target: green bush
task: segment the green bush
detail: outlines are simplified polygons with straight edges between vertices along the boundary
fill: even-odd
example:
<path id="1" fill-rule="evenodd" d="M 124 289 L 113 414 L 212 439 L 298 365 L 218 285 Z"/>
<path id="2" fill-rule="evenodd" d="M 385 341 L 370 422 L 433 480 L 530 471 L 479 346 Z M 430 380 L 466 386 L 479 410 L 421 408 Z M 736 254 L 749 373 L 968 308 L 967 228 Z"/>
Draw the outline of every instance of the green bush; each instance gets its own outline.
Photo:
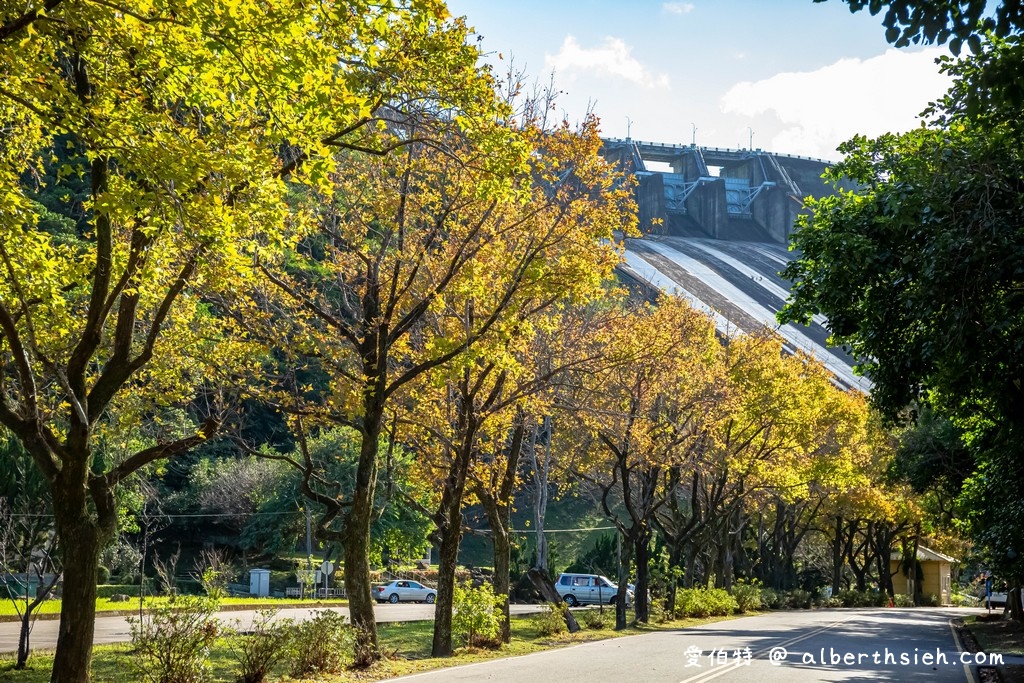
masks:
<path id="1" fill-rule="evenodd" d="M 295 627 L 292 635 L 291 662 L 290 671 L 292 677 L 299 678 L 312 674 L 339 673 L 352 660 L 355 643 L 355 638 L 352 628 L 345 623 L 345 617 L 339 613 L 329 610 L 319 610 L 313 619 L 300 623 Z"/>
<path id="2" fill-rule="evenodd" d="M 821 602 L 821 606 L 828 608 L 839 608 L 844 607 L 843 601 L 841 598 L 833 596 Z"/>
<path id="3" fill-rule="evenodd" d="M 453 599 L 452 634 L 456 637 L 461 638 L 464 644 L 470 646 L 495 646 L 500 644 L 503 596 L 495 595 L 491 583 L 485 583 L 475 589 L 469 580 L 455 585 Z"/>
<path id="4" fill-rule="evenodd" d="M 809 609 L 812 605 L 812 594 L 808 591 L 801 589 L 793 589 L 784 593 L 784 603 L 786 607 L 797 609 Z"/>
<path id="5" fill-rule="evenodd" d="M 248 633 L 236 635 L 228 640 L 229 647 L 238 663 L 238 683 L 263 683 L 275 665 L 287 656 L 293 633 L 293 621 L 289 619 L 277 619 L 278 609 L 258 610 Z"/>
<path id="6" fill-rule="evenodd" d="M 219 625 L 214 615 L 217 609 L 217 603 L 211 600 L 189 597 L 178 597 L 161 606 L 154 608 L 146 619 L 129 618 L 134 655 L 132 662 L 139 675 L 138 679 L 152 683 L 201 683 L 210 679 L 208 659 L 210 651 L 219 634 Z"/>
<path id="7" fill-rule="evenodd" d="M 565 613 L 568 608 L 564 603 L 545 603 L 543 610 L 532 617 L 532 622 L 539 636 L 552 636 L 559 635 L 567 631 L 567 627 L 565 619 Z"/>
<path id="8" fill-rule="evenodd" d="M 936 594 L 932 593 L 928 593 L 921 596 L 921 600 L 920 604 L 923 606 L 936 607 L 940 606 L 940 602 L 939 598 Z"/>
<path id="9" fill-rule="evenodd" d="M 895 607 L 914 607 L 914 602 L 912 597 L 901 593 L 899 593 L 894 596 L 894 603 Z"/>
<path id="10" fill-rule="evenodd" d="M 105 566 L 99 564 L 97 576 L 99 584 L 105 584 L 109 581 L 110 577 L 110 570 Z"/>
<path id="11" fill-rule="evenodd" d="M 975 607 L 980 604 L 980 600 L 976 596 L 957 592 L 953 592 L 951 595 L 951 602 L 954 606 L 961 607 Z"/>
<path id="12" fill-rule="evenodd" d="M 672 619 L 672 614 L 670 614 L 666 607 L 666 601 L 663 599 L 652 599 L 649 608 L 649 621 L 653 623 L 666 623 Z"/>
<path id="13" fill-rule="evenodd" d="M 888 605 L 888 595 L 879 591 L 865 591 L 849 590 L 840 592 L 838 596 L 842 601 L 844 607 L 883 607 Z"/>
<path id="14" fill-rule="evenodd" d="M 139 595 L 139 584 L 109 584 L 107 585 L 97 585 L 97 597 L 109 599 L 116 595 L 126 595 L 137 598 Z M 152 581 L 146 580 L 146 596 L 154 595 Z"/>
<path id="15" fill-rule="evenodd" d="M 733 586 L 731 592 L 732 596 L 737 600 L 737 613 L 745 613 L 749 611 L 754 611 L 761 608 L 762 604 L 762 589 L 760 583 L 755 581 L 750 583 L 740 582 L 736 582 Z"/>
<path id="16" fill-rule="evenodd" d="M 760 592 L 761 603 L 764 608 L 771 609 L 778 609 L 783 607 L 782 596 L 779 592 L 771 588 L 762 588 Z"/>
<path id="17" fill-rule="evenodd" d="M 736 599 L 723 589 L 682 589 L 677 592 L 676 601 L 676 616 L 682 618 L 703 618 L 711 616 L 726 616 L 734 612 L 739 608 Z"/>
<path id="18" fill-rule="evenodd" d="M 579 621 L 584 628 L 595 630 L 600 630 L 612 626 L 614 619 L 614 611 L 609 609 L 603 612 L 598 609 L 588 609 L 575 613 L 579 617 Z"/>

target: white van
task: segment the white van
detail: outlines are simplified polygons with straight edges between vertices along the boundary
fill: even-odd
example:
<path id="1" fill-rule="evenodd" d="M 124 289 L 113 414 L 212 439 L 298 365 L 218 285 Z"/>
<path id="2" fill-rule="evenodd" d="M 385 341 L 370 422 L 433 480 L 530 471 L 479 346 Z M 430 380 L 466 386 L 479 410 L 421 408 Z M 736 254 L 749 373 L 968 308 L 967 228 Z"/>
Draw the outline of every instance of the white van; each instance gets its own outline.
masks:
<path id="1" fill-rule="evenodd" d="M 571 607 L 583 604 L 615 604 L 617 597 L 618 587 L 604 576 L 585 574 L 562 573 L 555 585 L 557 591 L 560 597 Z M 627 591 L 627 607 L 631 602 L 633 597 L 631 592 Z"/>

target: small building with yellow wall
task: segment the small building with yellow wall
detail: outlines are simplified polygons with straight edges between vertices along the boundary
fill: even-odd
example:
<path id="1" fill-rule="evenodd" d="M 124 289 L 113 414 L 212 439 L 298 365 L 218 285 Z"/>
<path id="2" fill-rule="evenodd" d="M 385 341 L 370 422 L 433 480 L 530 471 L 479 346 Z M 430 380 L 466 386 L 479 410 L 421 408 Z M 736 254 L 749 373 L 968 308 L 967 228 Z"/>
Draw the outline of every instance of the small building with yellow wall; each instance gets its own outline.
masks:
<path id="1" fill-rule="evenodd" d="M 952 565 L 956 563 L 955 559 L 919 545 L 917 553 L 917 559 L 920 565 L 920 588 L 919 592 L 923 595 L 933 594 L 938 597 L 939 604 L 948 605 L 951 601 L 951 587 Z M 902 553 L 896 551 L 891 554 L 890 569 L 895 593 L 913 597 L 915 593 L 914 572 L 905 572 L 902 563 Z"/>

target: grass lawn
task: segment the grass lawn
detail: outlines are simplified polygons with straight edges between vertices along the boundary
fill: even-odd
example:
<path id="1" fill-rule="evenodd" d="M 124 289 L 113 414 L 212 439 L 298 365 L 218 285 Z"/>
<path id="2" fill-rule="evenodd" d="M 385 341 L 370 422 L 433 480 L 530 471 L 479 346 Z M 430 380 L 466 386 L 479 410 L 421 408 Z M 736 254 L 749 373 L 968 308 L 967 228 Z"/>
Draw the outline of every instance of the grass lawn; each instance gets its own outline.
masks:
<path id="1" fill-rule="evenodd" d="M 998 613 L 990 616 L 969 616 L 964 618 L 965 627 L 977 642 L 979 650 L 985 652 L 1024 655 L 1024 625 Z M 1001 667 L 1001 680 L 1005 683 L 1024 683 L 1024 667 L 1008 665 Z"/>
<path id="2" fill-rule="evenodd" d="M 288 598 L 284 599 L 266 598 L 228 597 L 220 600 L 221 610 L 226 611 L 239 609 L 277 608 L 296 607 L 325 606 L 335 607 L 348 605 L 347 599 L 308 599 L 304 600 Z M 106 598 L 97 598 L 97 612 L 138 614 L 138 597 L 126 602 L 114 602 Z M 59 615 L 61 603 L 59 599 L 44 601 L 34 612 L 44 617 L 48 615 L 55 617 Z M 10 599 L 0 601 L 0 621 L 17 621 L 19 615 Z M 165 597 L 146 597 L 144 603 L 147 608 L 163 604 L 169 600 Z M 24 606 L 20 601 L 18 606 Z"/>
<path id="3" fill-rule="evenodd" d="M 964 618 L 965 626 L 977 640 L 980 650 L 984 652 L 996 652 L 1006 654 L 1024 655 L 1024 625 L 1009 618 L 1003 618 L 1001 614 L 995 614 L 990 617 L 969 616 Z"/>
<path id="4" fill-rule="evenodd" d="M 513 656 L 591 641 L 656 631 L 678 629 L 730 618 L 693 619 L 679 620 L 663 624 L 629 628 L 618 633 L 610 628 L 581 630 L 578 634 L 543 637 L 538 635 L 532 617 L 512 617 L 513 642 L 497 650 L 459 649 L 452 658 L 430 658 L 430 651 L 433 622 L 429 621 L 383 624 L 379 626 L 381 646 L 388 656 L 369 670 L 322 677 L 314 680 L 322 683 L 365 682 L 450 666 L 454 666 L 501 657 Z M 135 670 L 129 644 L 97 646 L 94 653 L 93 680 L 98 683 L 131 680 Z M 38 652 L 30 659 L 28 670 L 14 672 L 11 659 L 0 659 L 0 681 L 7 683 L 48 683 L 53 652 Z M 212 680 L 218 683 L 234 683 L 237 679 L 233 655 L 227 640 L 220 640 L 214 649 L 210 661 L 213 672 Z M 281 665 L 272 681 L 295 681 L 286 675 L 287 666 Z"/>

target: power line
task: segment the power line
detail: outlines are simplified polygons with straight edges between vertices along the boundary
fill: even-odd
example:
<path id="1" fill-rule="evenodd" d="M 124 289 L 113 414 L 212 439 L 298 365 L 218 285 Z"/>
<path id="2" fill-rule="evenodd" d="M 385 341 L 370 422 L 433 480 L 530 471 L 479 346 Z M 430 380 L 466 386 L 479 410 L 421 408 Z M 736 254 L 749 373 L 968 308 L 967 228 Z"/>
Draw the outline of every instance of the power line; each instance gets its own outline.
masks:
<path id="1" fill-rule="evenodd" d="M 557 529 L 545 529 L 543 533 L 585 532 L 604 530 L 614 530 L 617 528 L 613 526 L 605 526 L 601 527 L 579 528 Z M 509 532 L 512 533 L 534 534 L 538 531 L 535 529 L 510 529 Z M 479 530 L 482 531 L 490 531 L 488 530 Z"/>

